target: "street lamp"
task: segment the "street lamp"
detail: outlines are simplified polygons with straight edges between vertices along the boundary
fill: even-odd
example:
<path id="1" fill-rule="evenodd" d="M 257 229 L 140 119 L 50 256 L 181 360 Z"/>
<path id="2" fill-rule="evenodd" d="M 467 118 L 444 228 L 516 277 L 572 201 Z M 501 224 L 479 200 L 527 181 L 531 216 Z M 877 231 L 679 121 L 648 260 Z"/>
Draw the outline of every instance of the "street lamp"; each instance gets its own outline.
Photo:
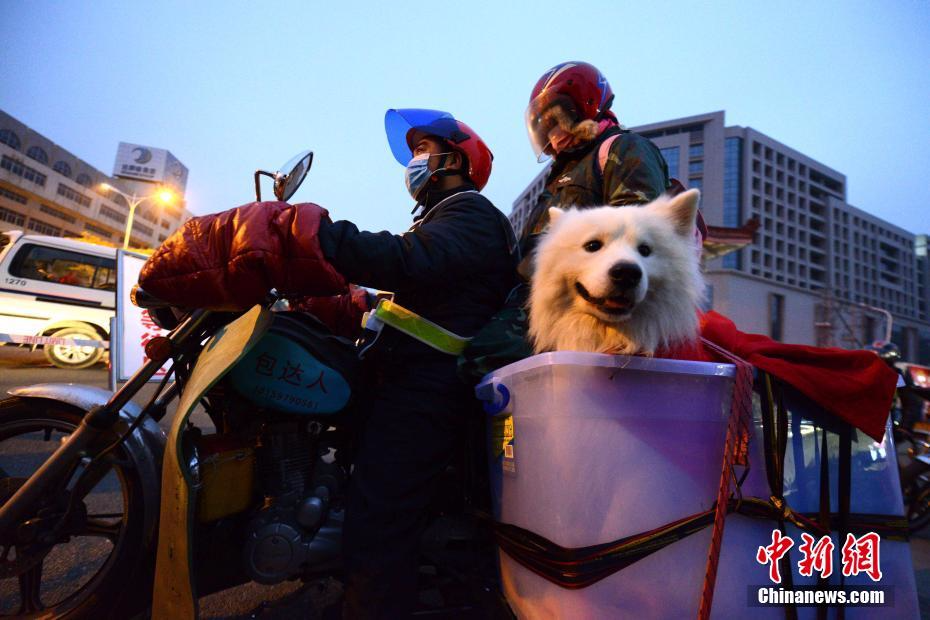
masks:
<path id="1" fill-rule="evenodd" d="M 123 249 L 128 249 L 131 230 L 133 222 L 135 209 L 140 204 L 146 200 L 151 199 L 156 199 L 165 204 L 170 204 L 175 200 L 176 196 L 170 189 L 163 187 L 158 191 L 152 194 L 140 197 L 134 194 L 130 196 L 118 189 L 106 183 L 101 183 L 100 187 L 103 191 L 108 192 L 112 191 L 123 197 L 128 203 L 130 208 L 126 226 L 123 245 Z"/>

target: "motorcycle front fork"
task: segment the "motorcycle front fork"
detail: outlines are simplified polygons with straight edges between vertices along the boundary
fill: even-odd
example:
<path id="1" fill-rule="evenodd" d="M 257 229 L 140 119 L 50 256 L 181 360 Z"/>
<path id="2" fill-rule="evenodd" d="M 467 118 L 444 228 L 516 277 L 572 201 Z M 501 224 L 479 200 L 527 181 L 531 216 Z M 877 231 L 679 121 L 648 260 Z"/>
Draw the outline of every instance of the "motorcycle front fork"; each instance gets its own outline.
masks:
<path id="1" fill-rule="evenodd" d="M 43 498 L 47 496 L 56 485 L 63 486 L 74 470 L 74 466 L 82 457 L 89 456 L 87 451 L 99 437 L 113 428 L 119 419 L 120 410 L 130 401 L 161 367 L 166 360 L 149 359 L 104 405 L 94 407 L 87 412 L 80 425 L 23 485 L 16 492 L 11 498 L 0 507 L 0 538 L 7 539 L 15 527 L 25 518 L 35 513 Z M 178 350 L 192 335 L 197 334 L 211 312 L 198 309 L 192 313 L 168 335 L 174 351 Z M 160 399 L 162 413 L 166 401 Z M 148 415 L 146 410 L 139 415 Z M 177 392 L 169 391 L 172 396 Z"/>

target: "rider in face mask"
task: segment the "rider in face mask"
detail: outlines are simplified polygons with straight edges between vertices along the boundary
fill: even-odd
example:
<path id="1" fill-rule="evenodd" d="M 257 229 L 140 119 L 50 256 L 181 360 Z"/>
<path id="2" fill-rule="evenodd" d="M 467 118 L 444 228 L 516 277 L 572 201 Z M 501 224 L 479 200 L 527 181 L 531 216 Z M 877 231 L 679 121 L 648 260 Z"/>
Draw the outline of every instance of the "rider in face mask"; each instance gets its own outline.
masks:
<path id="1" fill-rule="evenodd" d="M 407 165 L 405 173 L 405 180 L 408 191 L 415 200 L 425 199 L 430 191 L 449 189 L 462 184 L 462 157 L 460 153 L 451 150 L 441 141 L 433 137 L 426 136 L 419 139 L 412 151 L 414 156 Z"/>
<path id="2" fill-rule="evenodd" d="M 384 121 L 394 159 L 405 167 L 405 183 L 418 212 L 409 231 L 401 235 L 361 232 L 349 222 L 323 223 L 319 239 L 328 260 L 350 281 L 395 293 L 394 302 L 460 336 L 470 337 L 500 308 L 513 285 L 518 254 L 510 222 L 480 193 L 490 176 L 492 154 L 473 129 L 444 112 L 428 110 L 389 110 Z M 365 357 L 373 376 L 347 501 L 343 548 L 347 566 L 345 618 L 408 618 L 417 601 L 418 546 L 428 506 L 438 490 L 437 482 L 466 432 L 466 421 L 477 414 L 473 392 L 456 376 L 456 355 L 439 351 L 386 325 Z"/>
<path id="3" fill-rule="evenodd" d="M 448 113 L 430 110 L 388 110 L 384 121 L 392 154 L 406 170 L 406 182 L 419 212 L 409 230 L 400 234 L 364 231 L 350 221 L 332 221 L 325 210 L 314 204 L 253 203 L 223 213 L 191 219 L 147 264 L 140 281 L 143 287 L 166 300 L 227 309 L 248 307 L 273 287 L 286 292 L 289 300 L 306 295 L 318 296 L 300 305 L 348 338 L 361 336 L 361 307 L 369 298 L 361 288 L 348 295 L 335 296 L 346 282 L 394 293 L 393 302 L 462 339 L 470 338 L 500 308 L 514 284 L 519 253 L 509 220 L 480 192 L 490 177 L 492 154 L 475 131 Z M 345 618 L 408 618 L 417 603 L 418 547 L 431 503 L 440 491 L 440 476 L 457 453 L 458 443 L 468 434 L 468 420 L 481 420 L 480 408 L 471 388 L 460 381 L 456 372 L 457 349 L 433 345 L 386 324 L 365 352 L 366 380 L 353 411 L 360 421 L 345 512 L 343 547 L 347 582 Z M 210 286 L 204 287 L 205 272 L 211 273 Z"/>

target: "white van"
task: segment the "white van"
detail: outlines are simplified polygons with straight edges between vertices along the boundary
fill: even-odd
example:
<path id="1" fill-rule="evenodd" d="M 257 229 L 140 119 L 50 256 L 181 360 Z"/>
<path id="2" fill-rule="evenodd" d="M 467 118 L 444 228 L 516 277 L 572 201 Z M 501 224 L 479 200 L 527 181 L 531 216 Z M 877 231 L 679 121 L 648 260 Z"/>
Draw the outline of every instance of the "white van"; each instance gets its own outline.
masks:
<path id="1" fill-rule="evenodd" d="M 46 336 L 82 340 L 109 341 L 110 318 L 115 314 L 116 268 L 116 249 L 76 240 L 49 236 L 24 234 L 20 231 L 0 232 L 0 334 L 23 336 Z M 46 345 L 43 349 L 50 362 L 61 368 L 86 368 L 100 361 L 105 349 L 101 347 L 70 345 Z"/>

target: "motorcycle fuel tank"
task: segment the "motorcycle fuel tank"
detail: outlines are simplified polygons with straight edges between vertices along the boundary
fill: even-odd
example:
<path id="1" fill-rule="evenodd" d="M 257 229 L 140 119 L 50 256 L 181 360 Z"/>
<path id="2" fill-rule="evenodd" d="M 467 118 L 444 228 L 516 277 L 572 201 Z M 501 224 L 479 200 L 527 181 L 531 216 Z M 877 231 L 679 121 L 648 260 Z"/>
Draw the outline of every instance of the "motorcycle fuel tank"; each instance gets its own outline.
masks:
<path id="1" fill-rule="evenodd" d="M 256 405 L 291 414 L 320 415 L 336 414 L 347 406 L 351 397 L 351 388 L 344 372 L 324 362 L 321 354 L 315 353 L 302 341 L 299 327 L 291 321 L 284 320 L 285 326 L 276 316 L 276 324 L 232 370 L 229 375 L 232 388 Z"/>

